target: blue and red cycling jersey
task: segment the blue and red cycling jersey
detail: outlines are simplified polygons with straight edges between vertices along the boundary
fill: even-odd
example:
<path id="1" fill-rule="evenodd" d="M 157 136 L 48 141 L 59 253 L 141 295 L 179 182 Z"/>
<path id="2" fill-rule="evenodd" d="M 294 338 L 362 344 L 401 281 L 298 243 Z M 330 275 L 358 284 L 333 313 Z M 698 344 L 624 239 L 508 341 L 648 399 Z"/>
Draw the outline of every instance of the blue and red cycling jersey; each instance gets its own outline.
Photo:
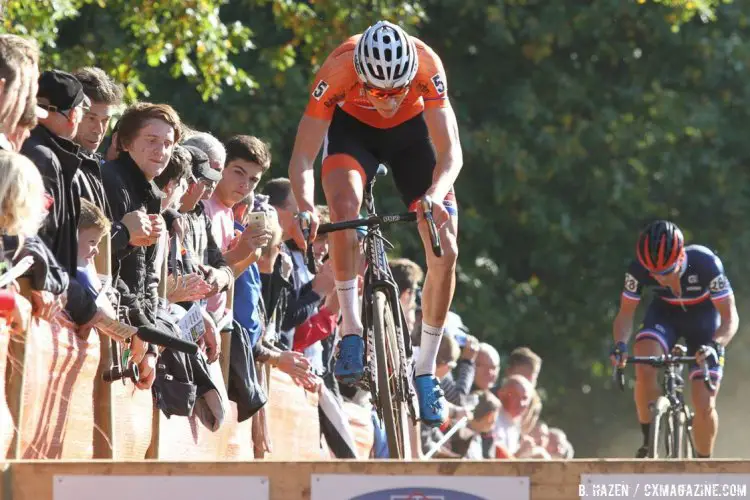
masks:
<path id="1" fill-rule="evenodd" d="M 680 337 L 684 338 L 691 356 L 702 346 L 710 343 L 721 321 L 720 316 L 714 304 L 727 299 L 733 294 L 730 282 L 726 276 L 723 264 L 717 255 L 705 246 L 691 245 L 685 248 L 686 258 L 682 265 L 680 282 L 681 286 L 681 293 L 678 297 L 670 287 L 662 287 L 653 277 L 637 260 L 631 263 L 626 272 L 622 300 L 640 301 L 644 288 L 652 288 L 655 296 L 648 308 L 642 325 L 634 340 L 650 339 L 657 341 L 665 352 L 669 352 Z M 721 379 L 723 366 L 710 366 L 710 371 L 714 378 Z M 690 374 L 692 379 L 700 374 L 700 370 L 694 365 Z"/>

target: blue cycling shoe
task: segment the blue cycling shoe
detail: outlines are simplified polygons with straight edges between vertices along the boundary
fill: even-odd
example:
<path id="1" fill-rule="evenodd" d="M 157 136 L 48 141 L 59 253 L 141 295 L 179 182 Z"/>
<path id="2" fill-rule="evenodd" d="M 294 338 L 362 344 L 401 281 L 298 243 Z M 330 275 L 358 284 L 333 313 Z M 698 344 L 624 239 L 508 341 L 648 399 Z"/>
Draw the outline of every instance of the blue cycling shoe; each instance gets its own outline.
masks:
<path id="1" fill-rule="evenodd" d="M 362 379 L 364 372 L 364 341 L 362 337 L 358 335 L 347 335 L 342 338 L 339 344 L 339 353 L 334 368 L 334 375 L 340 383 L 347 385 L 354 385 Z"/>
<path id="2" fill-rule="evenodd" d="M 430 374 L 417 376 L 415 379 L 415 386 L 417 393 L 419 404 L 419 409 L 422 422 L 429 427 L 440 427 L 447 418 L 447 406 L 443 390 L 442 390 L 436 377 Z"/>

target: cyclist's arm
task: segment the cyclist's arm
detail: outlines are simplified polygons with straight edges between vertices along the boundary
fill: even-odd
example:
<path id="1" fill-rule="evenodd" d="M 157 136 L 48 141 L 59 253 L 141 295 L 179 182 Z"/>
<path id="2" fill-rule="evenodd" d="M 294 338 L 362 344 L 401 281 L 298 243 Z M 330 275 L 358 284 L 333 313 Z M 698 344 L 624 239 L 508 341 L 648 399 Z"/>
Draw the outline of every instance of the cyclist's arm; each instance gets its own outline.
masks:
<path id="1" fill-rule="evenodd" d="M 732 288 L 731 284 L 725 273 L 723 264 L 719 258 L 715 256 L 709 267 L 709 274 L 710 280 L 708 284 L 708 289 L 712 303 L 720 315 L 721 322 L 714 335 L 713 340 L 721 345 L 726 346 L 737 332 L 739 324 L 739 320 Z"/>
<path id="2" fill-rule="evenodd" d="M 632 334 L 633 329 L 634 315 L 639 303 L 640 302 L 625 295 L 621 296 L 620 308 L 613 324 L 613 335 L 614 343 L 622 342 L 627 344 Z"/>
<path id="3" fill-rule="evenodd" d="M 314 207 L 314 193 L 315 183 L 313 166 L 327 132 L 331 120 L 312 117 L 304 114 L 299 124 L 289 167 L 289 177 L 294 195 L 297 202 L 299 211 L 312 211 Z"/>
<path id="4" fill-rule="evenodd" d="M 714 335 L 714 341 L 721 345 L 726 347 L 738 330 L 739 323 L 739 319 L 734 296 L 733 294 L 729 294 L 725 298 L 718 300 L 714 300 L 714 305 L 720 316 L 721 322 Z"/>
<path id="5" fill-rule="evenodd" d="M 463 159 L 459 136 L 457 121 L 453 108 L 449 104 L 443 107 L 432 107 L 424 110 L 424 117 L 435 149 L 437 161 L 433 176 L 433 182 L 426 194 L 430 196 L 437 201 L 442 201 L 454 184 L 463 165 Z"/>

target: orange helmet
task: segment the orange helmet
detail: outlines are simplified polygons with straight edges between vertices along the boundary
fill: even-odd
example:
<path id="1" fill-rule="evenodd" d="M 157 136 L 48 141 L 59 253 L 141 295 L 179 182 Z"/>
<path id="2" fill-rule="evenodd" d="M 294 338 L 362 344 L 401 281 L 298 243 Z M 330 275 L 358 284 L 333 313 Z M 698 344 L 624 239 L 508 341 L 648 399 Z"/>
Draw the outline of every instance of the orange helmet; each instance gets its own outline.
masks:
<path id="1" fill-rule="evenodd" d="M 684 238 L 680 229 L 673 223 L 662 220 L 658 220 L 648 225 L 640 234 L 637 245 L 637 256 L 640 263 L 649 271 L 654 274 L 666 274 L 674 270 L 683 254 L 684 246 Z"/>

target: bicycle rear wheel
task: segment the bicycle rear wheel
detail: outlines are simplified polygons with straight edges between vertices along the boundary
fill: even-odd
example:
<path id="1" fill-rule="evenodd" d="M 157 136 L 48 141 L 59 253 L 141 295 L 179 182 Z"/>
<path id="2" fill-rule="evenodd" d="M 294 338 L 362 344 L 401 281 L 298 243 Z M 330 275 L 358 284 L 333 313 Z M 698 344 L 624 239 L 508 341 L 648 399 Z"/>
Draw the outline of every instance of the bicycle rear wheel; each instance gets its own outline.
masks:
<path id="1" fill-rule="evenodd" d="M 649 453 L 648 458 L 670 458 L 674 451 L 672 425 L 670 406 L 669 400 L 661 395 L 653 405 L 649 441 Z"/>
<path id="2" fill-rule="evenodd" d="M 405 374 L 401 372 L 405 364 L 401 358 L 402 349 L 399 349 L 399 339 L 390 300 L 383 291 L 375 291 L 373 298 L 373 321 L 375 350 L 377 371 L 377 395 L 388 443 L 390 458 L 411 458 L 411 444 L 409 436 L 409 423 L 407 407 L 402 397 L 402 381 Z"/>

